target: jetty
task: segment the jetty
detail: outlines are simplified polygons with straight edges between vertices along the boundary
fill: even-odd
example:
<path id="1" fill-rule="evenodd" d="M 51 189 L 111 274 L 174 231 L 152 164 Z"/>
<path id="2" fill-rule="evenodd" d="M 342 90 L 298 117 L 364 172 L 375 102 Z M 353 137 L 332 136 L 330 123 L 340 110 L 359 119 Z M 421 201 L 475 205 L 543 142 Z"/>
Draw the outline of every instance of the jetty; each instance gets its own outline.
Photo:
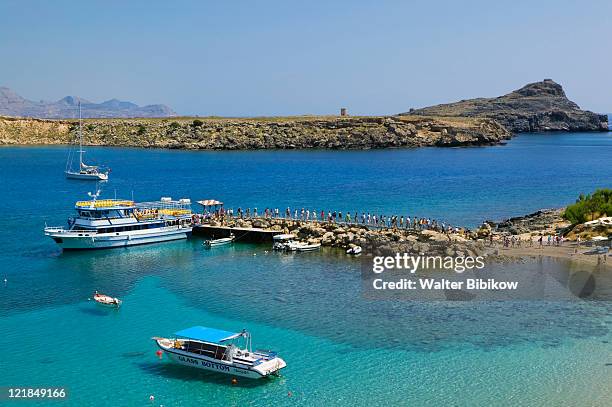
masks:
<path id="1" fill-rule="evenodd" d="M 282 231 L 253 227 L 224 226 L 220 225 L 203 224 L 193 225 L 192 234 L 209 238 L 220 238 L 229 237 L 232 233 L 237 241 L 252 243 L 265 243 L 272 242 L 274 235 L 283 233 Z"/>

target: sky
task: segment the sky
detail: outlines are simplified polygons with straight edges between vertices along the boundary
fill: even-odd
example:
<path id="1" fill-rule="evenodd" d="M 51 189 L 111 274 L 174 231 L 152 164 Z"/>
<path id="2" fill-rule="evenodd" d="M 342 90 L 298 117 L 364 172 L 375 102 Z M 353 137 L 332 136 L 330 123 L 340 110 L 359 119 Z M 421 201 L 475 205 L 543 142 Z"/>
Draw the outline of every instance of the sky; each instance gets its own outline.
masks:
<path id="1" fill-rule="evenodd" d="M 531 82 L 550 78 L 562 84 L 568 96 L 583 108 L 599 112 L 612 112 L 612 1 L 468 1 L 287 1 L 68 1 L 0 0 L 0 83 L 30 100 L 55 100 L 74 94 L 95 102 L 116 98 L 141 104 L 165 103 L 181 115 L 259 116 L 270 115 L 337 114 L 342 106 L 355 115 L 395 114 L 412 108 L 476 97 L 502 95 Z"/>

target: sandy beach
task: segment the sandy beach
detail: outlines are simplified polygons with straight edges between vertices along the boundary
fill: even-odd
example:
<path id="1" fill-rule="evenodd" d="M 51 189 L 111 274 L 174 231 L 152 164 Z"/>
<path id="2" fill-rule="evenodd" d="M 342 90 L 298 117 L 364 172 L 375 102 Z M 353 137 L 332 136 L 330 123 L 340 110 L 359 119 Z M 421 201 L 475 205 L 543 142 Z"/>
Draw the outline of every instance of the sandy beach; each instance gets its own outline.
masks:
<path id="1" fill-rule="evenodd" d="M 541 247 L 535 245 L 532 247 L 500 247 L 495 250 L 500 256 L 506 256 L 514 258 L 538 257 L 543 256 L 574 261 L 590 265 L 603 265 L 606 271 L 612 271 L 612 259 L 608 253 L 607 257 L 602 255 L 584 254 L 593 249 L 583 245 L 579 247 L 574 243 L 568 243 L 561 246 L 549 246 L 545 245 Z"/>

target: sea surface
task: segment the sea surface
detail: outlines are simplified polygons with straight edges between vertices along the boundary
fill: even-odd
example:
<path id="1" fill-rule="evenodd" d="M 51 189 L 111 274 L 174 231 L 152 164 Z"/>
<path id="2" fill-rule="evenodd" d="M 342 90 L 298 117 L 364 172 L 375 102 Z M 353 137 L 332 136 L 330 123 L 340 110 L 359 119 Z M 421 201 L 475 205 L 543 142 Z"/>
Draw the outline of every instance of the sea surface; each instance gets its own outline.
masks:
<path id="1" fill-rule="evenodd" d="M 121 249 L 80 253 L 62 253 L 42 232 L 43 225 L 63 225 L 72 214 L 74 202 L 96 187 L 91 183 L 64 179 L 63 172 L 67 151 L 65 147 L 1 147 L 0 152 L 0 190 L 2 194 L 0 225 L 0 386 L 67 386 L 70 398 L 55 405 L 185 406 L 206 405 L 428 405 L 479 406 L 502 405 L 612 405 L 612 304 L 601 301 L 418 302 L 364 299 L 361 291 L 360 262 L 332 249 L 297 255 L 274 254 L 267 245 L 240 244 L 205 251 L 200 239 Z M 571 203 L 581 193 L 612 186 L 612 134 L 522 134 L 503 146 L 447 149 L 434 148 L 369 151 L 302 151 L 200 152 L 89 147 L 88 156 L 111 167 L 111 180 L 101 187 L 103 196 L 153 200 L 163 196 L 224 200 L 227 207 L 288 207 L 424 216 L 475 227 L 485 219 L 498 219 Z M 195 324 L 230 330 L 249 329 L 253 334 L 255 347 L 277 350 L 288 363 L 282 377 L 258 382 L 243 380 L 232 386 L 229 377 L 176 366 L 156 357 L 152 336 L 166 336 Z M 101 308 L 89 300 L 94 289 L 120 297 L 125 302 L 120 310 Z M 569 268 L 577 266 L 543 259 L 537 267 Z M 530 262 L 506 265 L 508 273 L 535 265 Z"/>

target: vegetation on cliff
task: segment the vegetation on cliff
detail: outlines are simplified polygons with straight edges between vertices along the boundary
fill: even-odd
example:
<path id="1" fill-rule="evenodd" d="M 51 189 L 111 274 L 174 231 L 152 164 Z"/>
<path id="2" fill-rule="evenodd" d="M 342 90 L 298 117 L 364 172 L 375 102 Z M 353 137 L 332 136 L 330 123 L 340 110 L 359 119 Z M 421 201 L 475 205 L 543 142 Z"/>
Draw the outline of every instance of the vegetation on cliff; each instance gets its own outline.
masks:
<path id="1" fill-rule="evenodd" d="M 566 207 L 563 217 L 573 224 L 578 224 L 593 220 L 610 215 L 612 215 L 612 189 L 598 189 L 592 194 L 585 195 L 581 194 L 575 203 Z"/>
<path id="2" fill-rule="evenodd" d="M 438 118 L 418 116 L 389 117 L 381 116 L 363 117 L 302 116 L 296 117 L 252 118 L 192 118 L 186 117 L 167 119 L 86 119 L 83 128 L 85 142 L 92 145 L 187 149 L 224 150 L 269 149 L 301 149 L 314 148 L 337 149 L 361 149 L 403 147 L 484 145 L 498 143 L 510 137 L 510 133 L 502 126 L 492 120 L 484 118 Z M 66 144 L 75 139 L 78 127 L 76 121 L 59 121 L 5 118 L 0 118 L 0 144 Z"/>
<path id="3" fill-rule="evenodd" d="M 513 132 L 566 131 L 608 131 L 608 117 L 588 111 L 581 110 L 578 105 L 568 99 L 561 85 L 549 79 L 543 81 L 529 84 L 508 94 L 494 98 L 480 98 L 467 100 L 417 109 L 413 109 L 407 114 L 437 116 L 466 117 L 485 117 L 494 119 Z"/>

